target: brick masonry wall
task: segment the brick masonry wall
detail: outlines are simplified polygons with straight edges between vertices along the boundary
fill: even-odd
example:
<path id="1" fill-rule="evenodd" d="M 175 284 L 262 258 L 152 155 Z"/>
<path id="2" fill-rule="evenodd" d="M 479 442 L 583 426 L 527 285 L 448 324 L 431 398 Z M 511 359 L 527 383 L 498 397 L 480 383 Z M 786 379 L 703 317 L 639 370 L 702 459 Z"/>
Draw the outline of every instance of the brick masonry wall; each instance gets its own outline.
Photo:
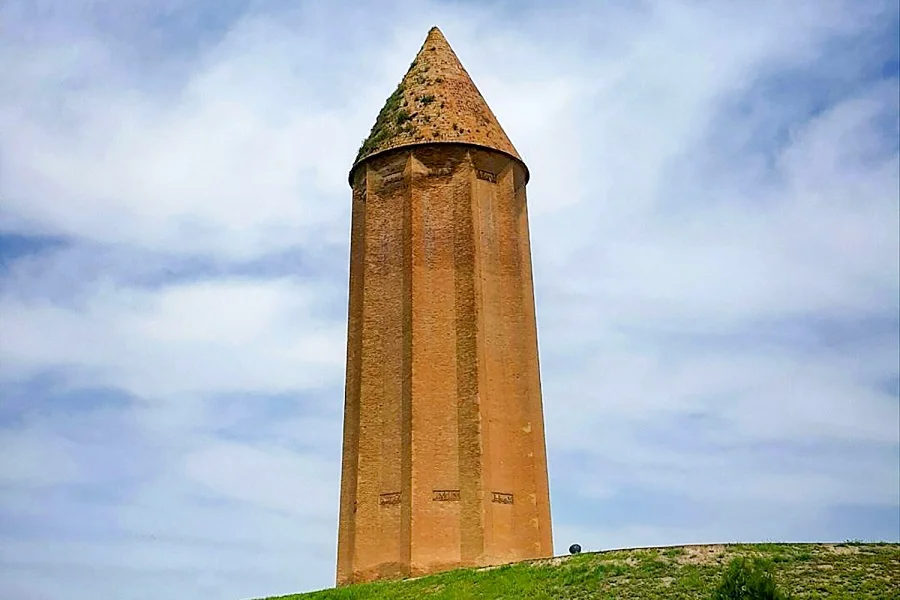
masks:
<path id="1" fill-rule="evenodd" d="M 502 153 L 459 145 L 443 144 L 400 149 L 373 157 L 354 170 L 346 391 L 337 584 L 425 574 L 462 566 L 481 566 L 552 555 L 550 513 L 525 188 L 525 171 L 520 162 Z"/>

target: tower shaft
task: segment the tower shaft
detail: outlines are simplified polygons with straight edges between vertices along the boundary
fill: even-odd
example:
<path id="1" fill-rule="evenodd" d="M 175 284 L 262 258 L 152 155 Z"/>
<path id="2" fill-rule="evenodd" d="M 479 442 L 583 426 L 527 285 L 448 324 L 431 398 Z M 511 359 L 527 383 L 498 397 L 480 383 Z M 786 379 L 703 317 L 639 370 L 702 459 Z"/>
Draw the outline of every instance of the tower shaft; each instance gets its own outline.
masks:
<path id="1" fill-rule="evenodd" d="M 526 197 L 527 170 L 439 31 L 433 28 L 404 82 L 429 80 L 422 74 L 431 71 L 433 97 L 403 83 L 389 100 L 350 174 L 353 193 L 346 387 L 337 579 L 339 584 L 420 575 L 457 567 L 490 565 L 552 555 L 550 511 Z M 421 99 L 466 107 L 467 112 L 423 114 L 384 118 L 385 110 L 405 110 Z M 477 123 L 475 131 L 456 123 Z M 436 121 L 444 124 L 426 135 Z"/>

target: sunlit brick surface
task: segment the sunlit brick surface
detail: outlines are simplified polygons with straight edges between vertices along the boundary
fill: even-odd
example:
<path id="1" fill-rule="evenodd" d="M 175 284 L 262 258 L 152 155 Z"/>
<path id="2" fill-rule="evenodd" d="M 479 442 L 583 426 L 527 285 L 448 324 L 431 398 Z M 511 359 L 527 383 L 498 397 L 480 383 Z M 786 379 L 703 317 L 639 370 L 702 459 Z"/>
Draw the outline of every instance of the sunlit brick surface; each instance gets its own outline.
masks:
<path id="1" fill-rule="evenodd" d="M 528 175 L 524 165 L 461 66 L 452 85 L 475 91 L 452 103 L 452 112 L 430 114 L 432 123 L 487 122 L 488 137 L 426 143 L 413 137 L 394 137 L 356 163 L 350 175 L 353 192 L 346 392 L 337 579 L 339 585 L 376 579 L 414 576 L 462 566 L 484 566 L 552 555 L 550 514 L 525 186 Z M 421 51 L 438 53 L 429 65 L 451 65 L 446 51 L 428 50 L 447 43 L 435 28 Z"/>

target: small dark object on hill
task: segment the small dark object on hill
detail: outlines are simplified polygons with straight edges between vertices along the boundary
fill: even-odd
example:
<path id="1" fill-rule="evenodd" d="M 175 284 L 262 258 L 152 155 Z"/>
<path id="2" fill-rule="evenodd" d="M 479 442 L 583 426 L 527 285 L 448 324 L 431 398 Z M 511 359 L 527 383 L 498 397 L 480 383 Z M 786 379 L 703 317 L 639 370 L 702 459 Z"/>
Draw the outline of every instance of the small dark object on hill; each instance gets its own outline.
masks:
<path id="1" fill-rule="evenodd" d="M 767 563 L 757 560 L 751 561 L 745 558 L 735 558 L 730 563 L 713 595 L 711 600 L 790 600 L 790 596 L 778 590 Z"/>
<path id="2" fill-rule="evenodd" d="M 580 553 L 582 549 L 580 545 L 578 544 L 574 544 L 569 547 L 569 550 L 570 554 L 578 554 Z"/>

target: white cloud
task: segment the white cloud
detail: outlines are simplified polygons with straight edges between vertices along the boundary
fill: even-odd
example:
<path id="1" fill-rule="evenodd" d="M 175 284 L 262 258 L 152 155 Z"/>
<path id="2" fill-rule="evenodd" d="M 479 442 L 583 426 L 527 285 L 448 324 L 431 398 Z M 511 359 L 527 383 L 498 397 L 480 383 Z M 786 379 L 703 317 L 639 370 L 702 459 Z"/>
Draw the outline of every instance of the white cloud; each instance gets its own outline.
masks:
<path id="1" fill-rule="evenodd" d="M 83 482 L 88 478 L 71 455 L 73 444 L 43 431 L 34 429 L 26 429 L 18 431 L 0 431 L 0 448 L 4 449 L 0 457 L 0 485 L 13 486 L 24 486 L 29 488 Z"/>
<path id="2" fill-rule="evenodd" d="M 47 303 L 27 303 L 10 296 L 0 301 L 0 352 L 7 377 L 21 377 L 48 368 L 71 368 L 76 379 L 83 385 L 116 387 L 139 397 L 152 398 L 165 395 L 248 391 L 271 392 L 315 388 L 333 383 L 343 371 L 344 324 L 315 318 L 315 289 L 290 280 L 225 279 L 216 281 L 179 284 L 155 290 L 101 287 L 81 306 L 63 306 Z"/>
<path id="3" fill-rule="evenodd" d="M 299 517 L 309 515 L 328 518 L 333 516 L 337 500 L 337 489 L 339 478 L 330 463 L 274 447 L 257 447 L 232 443 L 218 443 L 204 448 L 187 456 L 185 460 L 185 468 L 187 476 L 225 497 L 238 499 L 262 508 L 275 510 Z"/>
<path id="4" fill-rule="evenodd" d="M 337 225 L 348 210 L 337 196 L 346 190 L 346 173 L 358 138 L 369 117 L 344 107 L 330 108 L 311 95 L 310 79 L 301 72 L 310 68 L 296 57 L 304 52 L 304 37 L 295 35 L 271 17 L 244 20 L 215 47 L 197 59 L 187 82 L 170 81 L 162 92 L 132 85 L 115 56 L 116 48 L 82 40 L 66 53 L 55 47 L 39 47 L 26 66 L 13 67 L 22 57 L 7 59 L 18 87 L 0 103 L 0 119 L 6 132 L 1 148 L 6 168 L 2 186 L 6 208 L 0 225 L 85 238 L 105 243 L 129 244 L 157 251 L 210 254 L 231 258 L 247 258 L 299 244 L 306 245 L 344 234 Z"/>

